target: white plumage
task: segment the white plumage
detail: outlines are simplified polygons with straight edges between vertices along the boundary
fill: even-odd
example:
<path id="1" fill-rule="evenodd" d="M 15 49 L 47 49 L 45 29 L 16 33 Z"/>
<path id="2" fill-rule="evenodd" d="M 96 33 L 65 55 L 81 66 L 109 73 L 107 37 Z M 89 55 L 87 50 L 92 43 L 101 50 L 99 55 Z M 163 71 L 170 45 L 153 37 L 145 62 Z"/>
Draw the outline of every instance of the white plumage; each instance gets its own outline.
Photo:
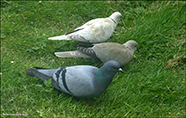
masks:
<path id="1" fill-rule="evenodd" d="M 122 14 L 118 12 L 114 12 L 112 15 L 106 18 L 97 18 L 89 21 L 83 25 L 79 27 L 72 31 L 60 36 L 58 36 L 47 38 L 50 40 L 74 40 L 82 42 L 91 43 L 96 43 L 103 42 L 109 39 L 113 33 L 116 27 L 118 22 L 121 18 Z"/>

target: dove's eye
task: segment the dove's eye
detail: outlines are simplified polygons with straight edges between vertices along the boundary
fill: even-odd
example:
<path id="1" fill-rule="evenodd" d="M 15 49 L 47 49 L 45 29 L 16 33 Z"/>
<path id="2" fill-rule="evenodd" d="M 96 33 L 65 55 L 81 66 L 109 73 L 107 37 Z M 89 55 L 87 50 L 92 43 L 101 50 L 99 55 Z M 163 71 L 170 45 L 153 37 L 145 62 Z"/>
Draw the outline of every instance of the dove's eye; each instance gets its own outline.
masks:
<path id="1" fill-rule="evenodd" d="M 116 67 L 114 65 L 112 68 L 116 69 Z"/>

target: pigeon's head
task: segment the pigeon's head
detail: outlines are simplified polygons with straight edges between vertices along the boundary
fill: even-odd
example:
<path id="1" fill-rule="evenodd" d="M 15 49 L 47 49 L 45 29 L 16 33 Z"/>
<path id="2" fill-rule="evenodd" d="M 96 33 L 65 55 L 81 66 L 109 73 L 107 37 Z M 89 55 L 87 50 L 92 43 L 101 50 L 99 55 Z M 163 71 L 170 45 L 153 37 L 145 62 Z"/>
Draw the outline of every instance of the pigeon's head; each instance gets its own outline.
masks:
<path id="1" fill-rule="evenodd" d="M 106 62 L 103 67 L 106 68 L 107 71 L 117 73 L 118 72 L 122 72 L 123 74 L 123 71 L 120 67 L 120 65 L 117 61 L 111 60 L 107 62 Z"/>
<path id="2" fill-rule="evenodd" d="M 117 24 L 118 22 L 121 18 L 122 14 L 119 12 L 115 12 L 110 16 L 111 20 L 112 18 Z"/>
<path id="3" fill-rule="evenodd" d="M 97 71 L 97 76 L 96 78 L 99 83 L 103 85 L 101 86 L 105 86 L 105 88 L 108 87 L 108 86 L 117 72 L 122 72 L 123 74 L 123 71 L 120 67 L 120 65 L 117 61 L 111 60 L 107 62 Z"/>

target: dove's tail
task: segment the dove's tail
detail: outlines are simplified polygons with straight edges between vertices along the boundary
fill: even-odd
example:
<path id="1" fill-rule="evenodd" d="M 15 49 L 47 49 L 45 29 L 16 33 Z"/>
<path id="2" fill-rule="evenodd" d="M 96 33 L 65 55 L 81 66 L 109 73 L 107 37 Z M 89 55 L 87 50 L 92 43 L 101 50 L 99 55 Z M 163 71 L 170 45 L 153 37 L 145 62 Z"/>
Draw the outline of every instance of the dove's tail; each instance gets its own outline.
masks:
<path id="1" fill-rule="evenodd" d="M 61 36 L 50 37 L 47 39 L 52 40 L 72 40 L 65 35 L 61 35 Z"/>
<path id="2" fill-rule="evenodd" d="M 31 68 L 26 71 L 26 74 L 32 77 L 36 77 L 39 78 L 44 81 L 49 79 L 52 78 L 53 74 L 57 69 L 48 69 L 37 67 L 33 67 L 35 68 Z"/>
<path id="3" fill-rule="evenodd" d="M 91 58 L 91 57 L 81 52 L 77 51 L 68 51 L 64 52 L 55 52 L 55 55 L 58 57 L 74 57 L 87 58 Z"/>

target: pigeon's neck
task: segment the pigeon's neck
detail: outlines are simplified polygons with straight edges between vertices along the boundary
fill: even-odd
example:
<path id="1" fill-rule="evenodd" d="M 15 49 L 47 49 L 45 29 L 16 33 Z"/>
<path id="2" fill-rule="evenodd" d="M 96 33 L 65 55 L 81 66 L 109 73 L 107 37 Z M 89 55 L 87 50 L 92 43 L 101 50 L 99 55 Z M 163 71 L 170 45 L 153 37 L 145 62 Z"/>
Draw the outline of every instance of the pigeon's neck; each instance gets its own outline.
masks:
<path id="1" fill-rule="evenodd" d="M 113 72 L 108 72 L 107 69 L 103 68 L 105 69 L 100 68 L 97 72 L 96 75 L 96 79 L 99 85 L 100 84 L 102 86 L 108 87 L 108 86 L 112 80 L 113 76 L 114 78 L 115 73 Z"/>

